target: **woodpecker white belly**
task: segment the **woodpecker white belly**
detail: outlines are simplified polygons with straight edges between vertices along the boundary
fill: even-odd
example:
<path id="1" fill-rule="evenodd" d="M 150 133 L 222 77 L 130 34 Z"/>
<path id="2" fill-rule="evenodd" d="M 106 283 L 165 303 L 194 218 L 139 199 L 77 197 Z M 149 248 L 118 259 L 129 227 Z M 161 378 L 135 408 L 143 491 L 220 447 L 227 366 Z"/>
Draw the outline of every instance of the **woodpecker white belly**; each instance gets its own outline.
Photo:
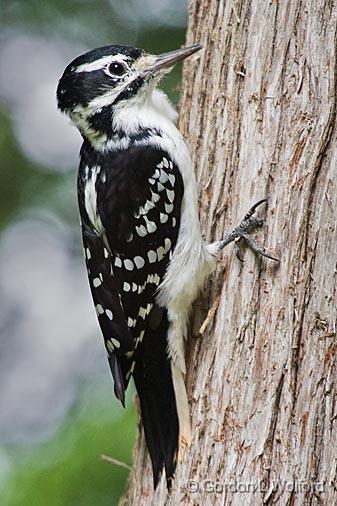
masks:
<path id="1" fill-rule="evenodd" d="M 137 48 L 118 46 L 105 46 L 82 55 L 69 64 L 59 82 L 57 94 L 59 108 L 71 118 L 83 136 L 78 177 L 78 198 L 86 263 L 90 286 L 114 381 L 115 394 L 124 406 L 125 393 L 129 380 L 133 376 L 140 401 L 144 431 L 151 458 L 155 487 L 165 466 L 168 487 L 174 475 L 179 446 L 191 443 L 191 427 L 184 379 L 185 371 L 184 344 L 190 307 L 204 281 L 214 268 L 216 255 L 223 247 L 237 237 L 249 240 L 246 229 L 257 222 L 250 211 L 242 224 L 223 240 L 209 245 L 202 240 L 198 216 L 196 183 L 192 163 L 184 140 L 174 124 L 177 115 L 165 94 L 155 88 L 159 80 L 175 63 L 199 50 L 200 45 L 157 56 L 149 55 Z"/>

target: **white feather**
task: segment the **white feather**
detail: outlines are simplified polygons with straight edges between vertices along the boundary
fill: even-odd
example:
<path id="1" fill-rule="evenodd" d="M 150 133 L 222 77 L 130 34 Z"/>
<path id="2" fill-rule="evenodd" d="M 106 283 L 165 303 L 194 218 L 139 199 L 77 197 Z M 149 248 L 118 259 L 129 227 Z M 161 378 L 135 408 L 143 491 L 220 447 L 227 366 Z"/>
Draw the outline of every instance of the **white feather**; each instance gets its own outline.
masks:
<path id="1" fill-rule="evenodd" d="M 85 208 L 88 216 L 93 226 L 97 232 L 103 235 L 106 233 L 103 226 L 98 212 L 97 201 L 96 183 L 97 177 L 100 171 L 100 167 L 96 166 L 92 168 L 90 176 L 88 172 L 88 178 L 85 185 L 84 196 Z"/>
<path id="2" fill-rule="evenodd" d="M 121 62 L 126 62 L 127 58 L 127 56 L 123 54 L 119 53 L 121 54 L 111 55 L 107 55 L 99 59 L 89 63 L 82 64 L 72 69 L 75 73 L 88 72 L 90 72 L 98 70 L 103 69 L 112 62 L 114 61 Z"/>

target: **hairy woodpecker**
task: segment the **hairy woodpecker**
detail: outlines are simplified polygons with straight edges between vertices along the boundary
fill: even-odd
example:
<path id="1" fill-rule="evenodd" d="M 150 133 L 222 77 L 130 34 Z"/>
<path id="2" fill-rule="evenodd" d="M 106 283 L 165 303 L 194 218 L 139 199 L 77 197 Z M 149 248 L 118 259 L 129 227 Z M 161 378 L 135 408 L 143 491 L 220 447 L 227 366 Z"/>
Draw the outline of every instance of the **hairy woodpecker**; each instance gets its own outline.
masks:
<path id="1" fill-rule="evenodd" d="M 190 157 L 183 138 L 175 126 L 177 114 L 165 94 L 156 88 L 159 81 L 176 63 L 201 49 L 200 44 L 155 56 L 137 48 L 113 45 L 92 50 L 77 58 L 68 65 L 58 84 L 57 97 L 59 109 L 68 115 L 83 136 L 78 177 L 78 198 L 86 263 L 91 290 L 114 382 L 115 395 L 124 406 L 125 391 L 132 375 L 139 397 L 145 435 L 152 463 L 155 487 L 165 466 L 168 487 L 174 474 L 178 450 L 191 442 L 190 417 L 184 379 L 185 371 L 184 345 L 189 311 L 198 292 L 215 266 L 217 255 L 230 241 L 240 238 L 262 255 L 269 256 L 247 233 L 248 228 L 261 223 L 253 214 L 260 201 L 248 212 L 241 224 L 222 240 L 209 244 L 203 242 L 198 215 L 196 181 Z"/>

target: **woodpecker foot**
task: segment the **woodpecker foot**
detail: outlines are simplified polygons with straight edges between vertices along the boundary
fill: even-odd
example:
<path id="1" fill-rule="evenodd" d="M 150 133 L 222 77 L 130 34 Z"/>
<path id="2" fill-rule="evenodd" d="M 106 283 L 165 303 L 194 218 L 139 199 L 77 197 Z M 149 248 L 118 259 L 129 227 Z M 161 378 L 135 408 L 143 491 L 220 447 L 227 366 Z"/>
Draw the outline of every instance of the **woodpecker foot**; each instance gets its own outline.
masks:
<path id="1" fill-rule="evenodd" d="M 268 253 L 265 247 L 258 244 L 248 233 L 255 228 L 262 226 L 263 222 L 261 218 L 254 216 L 256 210 L 259 206 L 267 201 L 266 197 L 254 204 L 246 214 L 240 223 L 233 231 L 226 235 L 224 239 L 220 243 L 220 250 L 224 249 L 231 242 L 235 241 L 235 251 L 236 255 L 240 261 L 243 261 L 242 254 L 242 243 L 244 243 L 250 247 L 257 254 L 278 262 L 280 260 Z"/>

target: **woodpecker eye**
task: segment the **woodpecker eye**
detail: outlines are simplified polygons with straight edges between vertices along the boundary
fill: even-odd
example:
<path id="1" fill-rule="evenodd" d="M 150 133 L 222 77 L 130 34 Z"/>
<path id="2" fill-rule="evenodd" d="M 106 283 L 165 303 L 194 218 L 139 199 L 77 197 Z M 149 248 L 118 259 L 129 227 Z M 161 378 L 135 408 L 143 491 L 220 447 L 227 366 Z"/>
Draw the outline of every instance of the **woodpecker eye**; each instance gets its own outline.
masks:
<path id="1" fill-rule="evenodd" d="M 123 63 L 114 61 L 116 62 L 114 62 L 110 63 L 107 69 L 110 75 L 119 76 L 123 75 L 126 71 L 126 67 Z"/>

